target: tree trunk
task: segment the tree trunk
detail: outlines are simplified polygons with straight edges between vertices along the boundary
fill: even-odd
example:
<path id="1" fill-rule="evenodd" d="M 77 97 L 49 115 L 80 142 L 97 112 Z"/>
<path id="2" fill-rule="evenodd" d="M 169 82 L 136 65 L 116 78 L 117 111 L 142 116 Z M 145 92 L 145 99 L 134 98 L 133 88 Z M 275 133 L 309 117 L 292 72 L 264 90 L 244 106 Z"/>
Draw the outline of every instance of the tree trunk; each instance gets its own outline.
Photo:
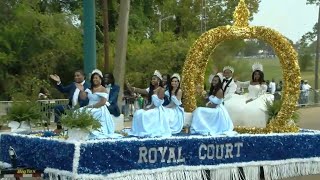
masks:
<path id="1" fill-rule="evenodd" d="M 104 68 L 105 72 L 110 72 L 111 70 L 109 56 L 109 35 L 108 31 L 109 31 L 108 12 L 108 0 L 100 0 L 102 1 L 101 5 L 102 3 L 103 20 L 103 24 L 104 40 Z"/>
<path id="2" fill-rule="evenodd" d="M 114 71 L 113 73 L 115 78 L 115 82 L 120 86 L 120 90 L 118 98 L 118 104 L 121 110 L 121 108 L 123 93 L 125 77 L 125 67 L 126 59 L 127 47 L 128 27 L 129 14 L 130 4 L 130 0 L 120 0 L 120 13 L 118 25 L 118 29 L 116 45 L 115 60 L 114 67 Z"/>
<path id="3" fill-rule="evenodd" d="M 319 55 L 320 51 L 319 53 L 320 43 L 320 4 L 319 7 L 318 17 L 317 34 L 317 47 L 316 52 L 315 69 L 315 85 L 314 89 L 317 90 L 318 90 L 318 83 L 319 79 L 318 75 L 319 63 Z M 318 103 L 318 94 L 315 90 L 315 94 L 314 98 L 316 99 L 314 99 L 315 103 Z"/>

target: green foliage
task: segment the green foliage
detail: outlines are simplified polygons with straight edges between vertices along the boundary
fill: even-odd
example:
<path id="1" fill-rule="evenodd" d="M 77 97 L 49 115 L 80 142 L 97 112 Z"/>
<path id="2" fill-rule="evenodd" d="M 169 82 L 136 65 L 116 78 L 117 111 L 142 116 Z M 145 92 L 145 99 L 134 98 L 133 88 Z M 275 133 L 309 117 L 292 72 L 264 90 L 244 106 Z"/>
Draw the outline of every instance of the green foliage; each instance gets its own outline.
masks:
<path id="1" fill-rule="evenodd" d="M 205 98 L 201 95 L 196 95 L 196 101 L 197 107 L 206 107 L 206 103 L 207 103 Z"/>
<path id="2" fill-rule="evenodd" d="M 92 130 L 96 130 L 100 128 L 101 126 L 100 121 L 93 117 L 93 115 L 88 112 L 84 109 L 82 110 L 71 110 L 66 112 L 66 114 L 62 115 L 61 120 L 62 125 L 71 129 L 72 128 L 79 128 L 83 130 L 91 131 Z"/>
<path id="3" fill-rule="evenodd" d="M 0 70 L 0 93 L 0 99 L 7 100 L 12 98 L 19 99 L 29 97 L 35 98 L 41 85 L 45 87 L 51 92 L 53 98 L 61 98 L 50 82 L 48 75 L 54 73 L 60 76 L 64 84 L 73 80 L 73 72 L 77 69 L 82 69 L 83 57 L 82 24 L 74 25 L 76 19 L 83 20 L 81 0 L 41 0 L 22 1 L 0 0 Z M 187 0 L 183 1 L 161 0 L 133 0 L 130 5 L 128 49 L 126 67 L 127 77 L 135 86 L 142 87 L 149 86 L 150 76 L 155 69 L 159 69 L 163 73 L 181 73 L 185 58 L 192 44 L 205 30 L 201 28 L 200 15 L 204 6 L 206 9 L 206 30 L 222 25 L 232 24 L 232 15 L 238 1 L 218 0 L 208 0 L 202 8 L 201 1 Z M 114 63 L 116 33 L 119 14 L 119 1 L 108 0 L 110 51 L 111 68 Z M 97 60 L 97 65 L 100 70 L 103 66 L 103 29 L 101 1 L 96 1 Z M 257 12 L 260 0 L 247 1 L 251 15 Z M 223 49 L 223 57 L 228 57 L 235 54 L 233 50 L 241 46 L 231 44 L 229 48 Z M 170 18 L 161 21 L 162 32 L 158 32 L 159 20 L 172 15 L 176 15 L 176 19 Z M 225 60 L 219 58 L 219 62 Z"/>
<path id="4" fill-rule="evenodd" d="M 7 115 L 1 117 L 1 121 L 4 123 L 11 121 L 16 121 L 22 123 L 20 122 L 24 121 L 28 122 L 32 124 L 36 124 L 42 121 L 43 116 L 44 118 L 44 114 L 45 113 L 41 112 L 40 105 L 38 102 L 34 101 L 17 101 L 19 102 L 14 102 L 8 112 Z"/>
<path id="5" fill-rule="evenodd" d="M 45 80 L 42 80 L 35 77 L 31 77 L 27 76 L 29 77 L 24 78 L 24 81 L 21 81 L 19 78 L 13 80 L 17 81 L 15 82 L 20 84 L 20 88 L 16 88 L 12 87 L 8 92 L 11 96 L 13 100 L 17 100 L 21 101 L 26 100 L 37 100 L 40 88 L 41 87 L 50 88 L 50 84 Z"/>
<path id="6" fill-rule="evenodd" d="M 311 54 L 312 53 L 303 53 L 305 54 L 300 53 L 298 59 L 299 57 L 299 64 L 301 71 L 307 71 L 309 66 L 310 68 L 313 64 L 313 58 Z"/>
<path id="7" fill-rule="evenodd" d="M 144 87 L 149 85 L 150 79 L 152 74 L 156 69 L 163 73 L 173 74 L 174 72 L 181 73 L 182 69 L 185 59 L 190 47 L 195 40 L 195 35 L 191 34 L 186 38 L 177 38 L 173 33 L 167 32 L 162 33 L 158 33 L 151 39 L 138 40 L 134 38 L 129 38 L 128 43 L 128 47 L 127 72 L 127 76 L 128 81 L 138 87 Z"/>
<path id="8" fill-rule="evenodd" d="M 281 100 L 276 100 L 272 102 L 266 101 L 265 105 L 266 103 L 268 118 L 268 122 L 266 123 L 268 123 L 277 116 L 277 115 L 281 108 L 282 104 L 283 101 Z M 292 116 L 292 120 L 296 123 L 298 122 L 300 117 L 298 112 L 296 111 L 295 111 Z"/>
<path id="9" fill-rule="evenodd" d="M 319 5 L 320 4 L 320 0 L 307 0 L 307 4 L 314 4 Z"/>
<path id="10" fill-rule="evenodd" d="M 0 3 L 0 15 L 10 13 L 10 18 L 0 19 L 0 69 L 3 69 L 0 73 L 0 91 L 6 93 L 2 93 L 0 98 L 7 99 L 17 93 L 23 93 L 28 97 L 38 93 L 36 83 L 32 88 L 25 83 L 33 83 L 35 78 L 41 81 L 46 81 L 46 83 L 41 83 L 41 86 L 47 86 L 49 78 L 48 75 L 52 73 L 60 74 L 64 81 L 68 81 L 72 80 L 72 74 L 75 69 L 81 69 L 82 61 L 82 44 L 81 29 L 75 27 L 67 14 L 62 12 L 50 14 L 41 10 L 38 1 L 22 1 L 18 3 L 7 4 L 10 2 L 4 2 Z M 6 7 L 4 11 L 1 7 Z M 53 3 L 58 1 L 49 1 Z"/>

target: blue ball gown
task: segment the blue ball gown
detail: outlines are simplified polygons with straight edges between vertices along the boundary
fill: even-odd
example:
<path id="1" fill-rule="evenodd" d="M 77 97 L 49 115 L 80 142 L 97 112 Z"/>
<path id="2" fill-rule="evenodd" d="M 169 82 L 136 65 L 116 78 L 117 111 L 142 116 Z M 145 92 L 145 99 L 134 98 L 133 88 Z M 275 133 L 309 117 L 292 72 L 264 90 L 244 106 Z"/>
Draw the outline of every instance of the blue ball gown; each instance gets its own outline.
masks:
<path id="1" fill-rule="evenodd" d="M 182 103 L 180 100 L 178 100 L 176 96 L 172 95 L 171 98 L 170 102 L 173 102 L 175 105 L 175 107 L 171 108 L 165 108 L 165 116 L 170 119 L 169 120 L 170 128 L 172 132 L 172 134 L 176 134 L 181 132 L 182 128 L 183 128 L 185 116 L 184 115 L 184 108 L 181 107 Z M 164 93 L 169 97 L 170 97 L 168 90 Z"/>
<path id="2" fill-rule="evenodd" d="M 132 136 L 145 137 L 167 137 L 171 136 L 171 131 L 169 123 L 169 119 L 166 117 L 164 108 L 162 105 L 164 101 L 163 99 L 159 99 L 157 95 L 155 94 L 153 95 L 152 96 L 152 103 L 155 107 L 155 108 L 147 110 L 140 109 L 135 112 L 133 117 L 132 128 L 129 132 L 128 134 Z"/>
<path id="3" fill-rule="evenodd" d="M 209 103 L 217 104 L 216 108 L 200 107 L 197 108 L 193 113 L 192 121 L 190 131 L 191 129 L 191 133 L 195 134 L 210 135 L 223 135 L 221 134 L 230 135 L 234 135 L 235 133 L 233 130 L 234 127 L 231 119 L 227 111 L 223 105 L 222 103 L 224 99 L 220 99 L 212 95 L 209 98 Z"/>
<path id="4" fill-rule="evenodd" d="M 87 92 L 89 101 L 88 107 L 83 107 L 79 109 L 80 111 L 84 109 L 85 110 L 93 115 L 93 117 L 100 121 L 101 127 L 97 130 L 91 131 L 91 132 L 88 138 L 91 139 L 115 138 L 121 137 L 120 133 L 119 135 L 114 133 L 115 129 L 115 126 L 111 115 L 106 106 L 102 106 L 98 108 L 87 108 L 91 105 L 93 105 L 97 103 L 102 99 L 100 98 L 104 98 L 108 99 L 108 95 L 107 93 L 99 92 L 92 93 L 91 89 L 86 89 L 85 92 Z"/>

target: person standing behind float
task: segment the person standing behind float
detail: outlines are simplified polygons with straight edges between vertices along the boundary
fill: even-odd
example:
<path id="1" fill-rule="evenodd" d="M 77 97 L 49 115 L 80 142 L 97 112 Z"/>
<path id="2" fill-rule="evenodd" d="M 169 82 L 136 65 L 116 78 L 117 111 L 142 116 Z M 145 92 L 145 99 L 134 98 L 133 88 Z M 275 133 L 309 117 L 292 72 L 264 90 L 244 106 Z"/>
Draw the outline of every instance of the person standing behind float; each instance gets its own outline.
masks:
<path id="1" fill-rule="evenodd" d="M 150 103 L 146 110 L 143 109 L 137 110 L 133 116 L 132 129 L 128 134 L 133 136 L 146 137 L 166 137 L 171 136 L 171 131 L 168 118 L 165 115 L 165 110 L 162 105 L 164 101 L 164 90 L 162 87 L 162 80 L 161 82 L 162 77 L 159 71 L 156 70 L 153 75 L 151 80 L 150 87 L 144 91 L 148 91 L 148 98 Z M 133 92 L 142 92 L 142 89 L 138 89 L 134 87 L 132 87 Z"/>
<path id="2" fill-rule="evenodd" d="M 273 80 L 269 83 L 268 88 L 270 88 L 270 94 L 274 94 L 276 90 L 276 84 L 274 78 L 271 79 Z"/>
<path id="3" fill-rule="evenodd" d="M 235 93 L 237 89 L 237 86 L 233 79 L 234 68 L 230 66 L 227 66 L 223 68 L 223 74 L 224 78 L 222 84 L 222 88 L 224 97 L 224 101 L 226 101 L 232 97 Z"/>
<path id="4" fill-rule="evenodd" d="M 74 82 L 66 86 L 62 85 L 60 77 L 56 74 L 52 75 L 50 75 L 50 78 L 57 82 L 56 88 L 63 93 L 67 93 L 69 97 L 68 96 L 69 101 L 68 105 L 64 106 L 65 105 L 58 105 L 54 107 L 55 119 L 56 124 L 57 122 L 57 128 L 55 131 L 59 133 L 60 132 L 62 128 L 60 120 L 60 116 L 65 112 L 65 109 L 70 109 L 75 107 L 78 105 L 81 107 L 86 106 L 88 103 L 88 99 L 83 99 L 79 98 L 80 90 L 75 85 L 80 84 L 84 86 L 84 88 L 89 88 L 89 85 L 85 82 L 85 78 L 84 74 L 82 70 L 76 70 L 74 74 Z"/>
<path id="5" fill-rule="evenodd" d="M 225 134 L 229 135 L 234 134 L 233 128 L 233 124 L 227 111 L 223 105 L 223 101 L 222 78 L 223 80 L 222 74 L 219 73 L 213 77 L 209 93 L 209 101 L 205 107 L 199 107 L 193 112 L 191 128 L 190 129 L 192 134 L 212 135 L 216 135 Z"/>
<path id="6" fill-rule="evenodd" d="M 174 74 L 173 74 L 170 80 L 171 83 L 168 90 L 164 94 L 170 98 L 170 103 L 166 106 L 165 107 L 166 112 L 165 116 L 169 118 L 170 128 L 172 132 L 172 134 L 175 134 L 180 133 L 183 127 L 184 123 L 184 110 L 181 106 L 182 104 L 181 100 L 182 96 L 182 91 L 180 88 L 180 75 L 176 73 Z"/>
<path id="7" fill-rule="evenodd" d="M 106 73 L 104 76 L 104 80 L 106 84 L 106 86 L 105 86 L 109 95 L 108 100 L 107 107 L 110 113 L 116 117 L 120 116 L 120 111 L 117 103 L 118 99 L 118 98 L 120 87 L 114 83 L 114 77 L 112 73 Z"/>
<path id="8" fill-rule="evenodd" d="M 170 86 L 170 76 L 169 74 L 166 74 L 162 75 L 162 84 L 165 91 L 168 91 Z M 165 94 L 163 106 L 165 106 L 169 104 L 170 102 L 169 96 L 168 96 Z"/>
<path id="9" fill-rule="evenodd" d="M 308 104 L 309 98 L 310 89 L 312 89 L 310 85 L 309 85 L 307 80 L 304 80 L 302 87 L 302 90 L 301 90 L 304 102 L 303 104 L 306 105 L 304 104 Z"/>

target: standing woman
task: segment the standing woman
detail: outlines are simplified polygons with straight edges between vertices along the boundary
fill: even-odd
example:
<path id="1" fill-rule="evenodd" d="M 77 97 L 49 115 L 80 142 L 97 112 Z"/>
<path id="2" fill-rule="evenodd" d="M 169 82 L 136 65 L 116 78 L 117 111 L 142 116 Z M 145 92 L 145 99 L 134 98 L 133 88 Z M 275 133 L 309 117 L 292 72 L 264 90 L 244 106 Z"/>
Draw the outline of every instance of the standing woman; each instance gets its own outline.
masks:
<path id="1" fill-rule="evenodd" d="M 209 101 L 205 107 L 198 107 L 193 113 L 191 128 L 191 133 L 206 135 L 234 134 L 233 129 L 233 124 L 231 119 L 227 111 L 222 103 L 223 99 L 222 80 L 223 78 L 221 74 L 218 74 L 213 77 L 211 84 L 209 95 Z"/>
<path id="2" fill-rule="evenodd" d="M 136 111 L 133 117 L 132 128 L 128 135 L 143 137 L 164 137 L 171 136 L 171 132 L 169 122 L 165 115 L 165 111 L 162 105 L 164 101 L 164 90 L 162 87 L 161 81 L 162 77 L 159 71 L 156 70 L 153 75 L 151 80 L 150 87 L 147 89 L 148 93 L 148 99 L 152 100 L 146 110 L 142 109 Z M 134 87 L 133 90 L 135 92 L 136 89 Z"/>
<path id="3" fill-rule="evenodd" d="M 182 96 L 182 91 L 180 88 L 180 75 L 176 73 L 174 74 L 173 74 L 170 80 L 171 83 L 169 87 L 169 90 L 165 92 L 166 96 L 168 96 L 170 100 L 170 103 L 166 106 L 166 117 L 170 118 L 169 119 L 170 127 L 172 134 L 180 133 L 183 127 L 184 121 L 184 110 L 181 106 L 182 104 L 181 100 Z"/>
<path id="4" fill-rule="evenodd" d="M 91 132 L 89 139 L 98 139 L 112 137 L 116 137 L 116 134 L 114 134 L 115 129 L 111 114 L 110 113 L 105 105 L 106 105 L 108 98 L 108 94 L 106 88 L 104 87 L 105 85 L 102 72 L 100 70 L 96 69 L 92 71 L 91 80 L 90 79 L 91 86 L 90 88 L 84 89 L 83 85 L 79 84 L 77 84 L 77 88 L 81 89 L 80 90 L 80 98 L 83 99 L 89 98 L 89 103 L 86 107 L 80 108 L 80 111 L 84 109 L 88 112 L 89 112 L 97 119 L 98 119 L 101 125 L 101 128 L 97 130 Z"/>
<path id="5" fill-rule="evenodd" d="M 166 93 L 166 91 L 169 91 L 170 84 L 171 84 L 170 80 L 170 76 L 169 74 L 166 74 L 162 75 L 162 85 Z M 165 94 L 163 106 L 167 106 L 170 102 L 170 97 Z"/>

